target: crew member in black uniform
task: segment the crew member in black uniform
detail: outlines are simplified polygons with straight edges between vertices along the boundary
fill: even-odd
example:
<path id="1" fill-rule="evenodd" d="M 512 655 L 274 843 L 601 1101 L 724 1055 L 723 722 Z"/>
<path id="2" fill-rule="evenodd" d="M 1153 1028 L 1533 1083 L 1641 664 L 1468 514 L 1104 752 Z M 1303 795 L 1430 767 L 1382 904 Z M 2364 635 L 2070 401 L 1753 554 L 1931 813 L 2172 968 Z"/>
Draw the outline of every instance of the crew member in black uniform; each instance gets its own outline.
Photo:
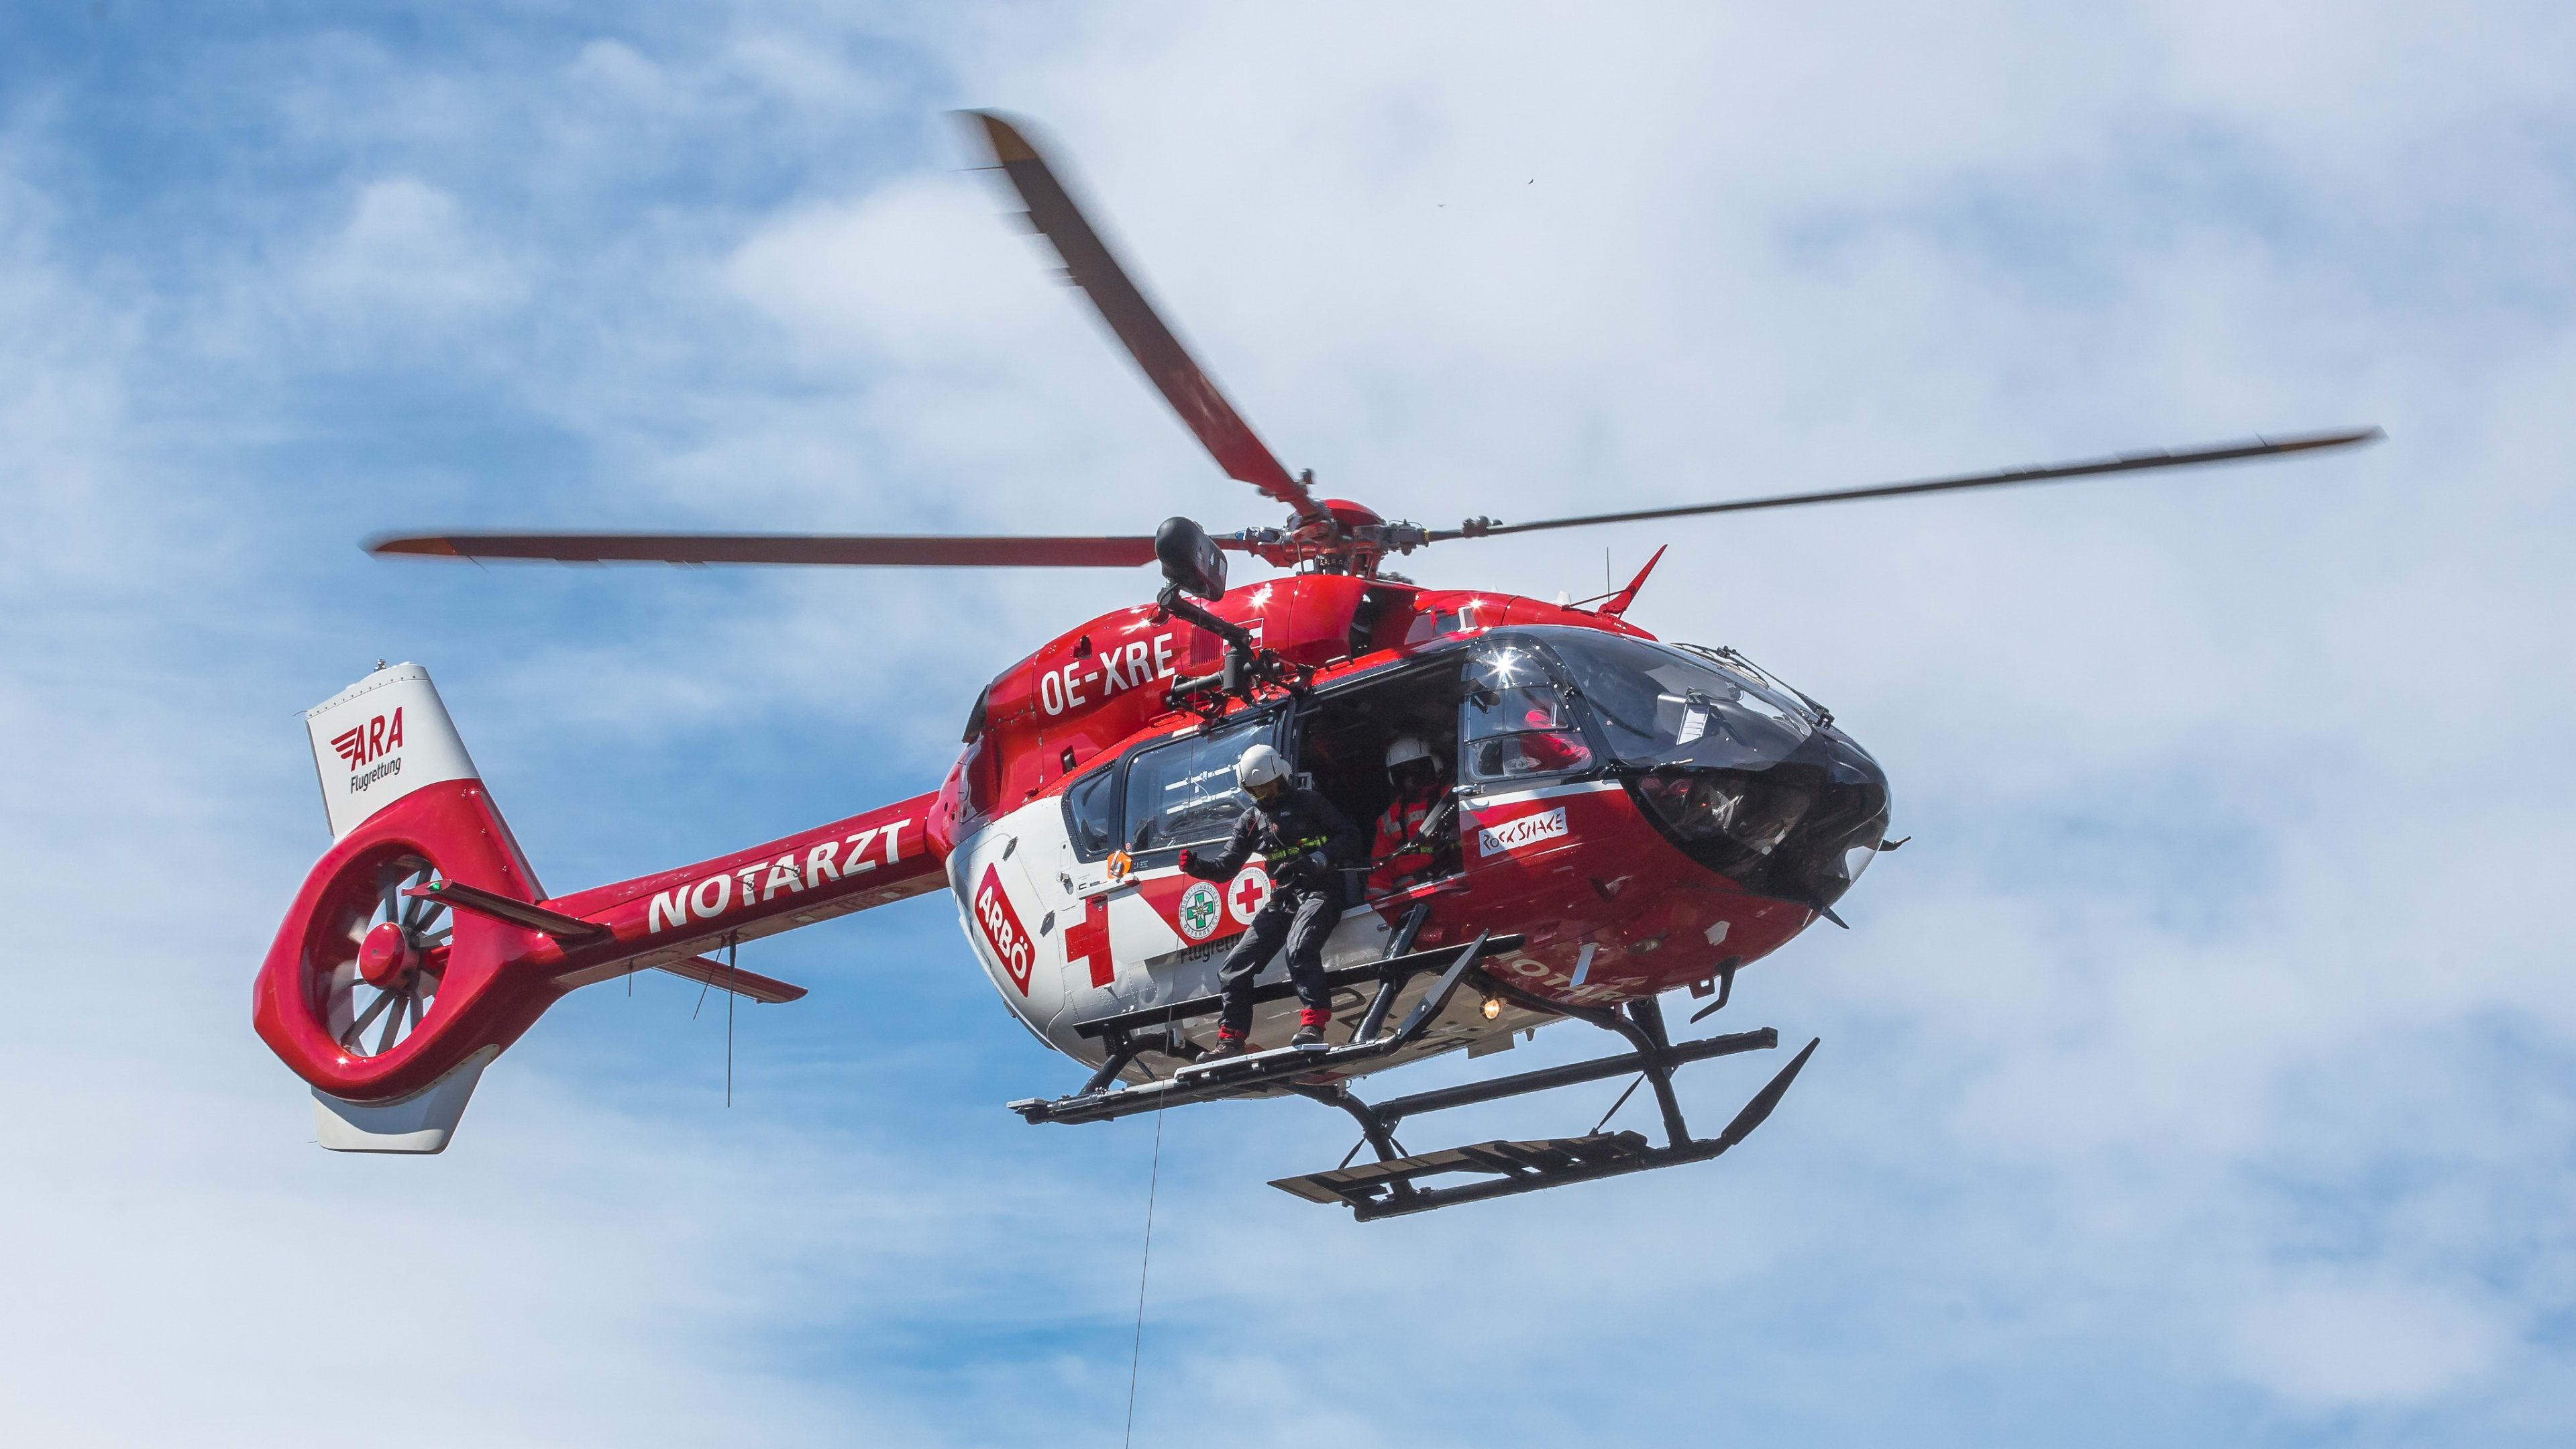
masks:
<path id="1" fill-rule="evenodd" d="M 1222 854 L 1206 858 L 1184 849 L 1176 862 L 1185 873 L 1206 881 L 1230 882 L 1254 851 L 1264 855 L 1272 891 L 1218 971 L 1222 1002 L 1216 1058 L 1248 1051 L 1255 978 L 1286 941 L 1290 978 L 1303 1005 L 1293 1047 L 1323 1046 L 1331 1009 L 1321 962 L 1322 947 L 1346 906 L 1343 867 L 1364 863 L 1365 842 L 1359 829 L 1319 792 L 1290 785 L 1286 761 L 1269 745 L 1254 745 L 1236 762 L 1236 780 L 1255 803 L 1242 814 Z"/>

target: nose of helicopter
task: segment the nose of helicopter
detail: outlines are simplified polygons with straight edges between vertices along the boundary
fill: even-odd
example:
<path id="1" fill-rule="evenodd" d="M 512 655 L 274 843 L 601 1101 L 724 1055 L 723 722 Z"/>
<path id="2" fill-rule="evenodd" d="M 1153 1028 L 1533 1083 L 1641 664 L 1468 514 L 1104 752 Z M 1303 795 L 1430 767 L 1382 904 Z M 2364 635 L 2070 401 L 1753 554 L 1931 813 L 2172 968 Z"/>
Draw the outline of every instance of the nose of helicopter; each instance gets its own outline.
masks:
<path id="1" fill-rule="evenodd" d="M 1836 731 L 1818 738 L 1829 746 L 1822 767 L 1824 789 L 1816 807 L 1787 841 L 1811 899 L 1821 906 L 1830 906 L 1856 883 L 1880 850 L 1889 821 L 1890 789 L 1885 771 L 1858 743 Z"/>
<path id="2" fill-rule="evenodd" d="M 1829 908 L 1851 888 L 1878 853 L 1889 819 L 1889 789 L 1885 771 L 1857 743 L 1836 729 L 1818 730 L 1785 758 L 1761 768 L 1661 769 L 1633 778 L 1632 789 L 1667 836 L 1698 862 L 1752 893 L 1822 909 Z"/>

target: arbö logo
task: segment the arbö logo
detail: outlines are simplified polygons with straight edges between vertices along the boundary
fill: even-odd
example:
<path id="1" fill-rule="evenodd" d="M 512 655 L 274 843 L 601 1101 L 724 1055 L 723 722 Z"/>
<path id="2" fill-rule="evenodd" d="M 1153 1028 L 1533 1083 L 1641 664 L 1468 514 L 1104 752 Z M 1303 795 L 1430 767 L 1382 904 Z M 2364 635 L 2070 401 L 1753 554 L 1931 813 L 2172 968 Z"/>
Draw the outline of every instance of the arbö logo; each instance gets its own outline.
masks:
<path id="1" fill-rule="evenodd" d="M 994 865 L 988 864 L 975 894 L 973 914 L 984 938 L 1024 997 L 1029 993 L 1035 945 L 1016 915 Z"/>

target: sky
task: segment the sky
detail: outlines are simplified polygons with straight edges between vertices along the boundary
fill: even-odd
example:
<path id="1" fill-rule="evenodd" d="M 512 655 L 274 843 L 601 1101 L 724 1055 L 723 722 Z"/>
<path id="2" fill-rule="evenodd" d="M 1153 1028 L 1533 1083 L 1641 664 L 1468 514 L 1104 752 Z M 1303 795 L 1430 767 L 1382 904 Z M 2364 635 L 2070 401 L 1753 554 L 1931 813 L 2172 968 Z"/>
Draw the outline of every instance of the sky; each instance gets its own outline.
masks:
<path id="1" fill-rule="evenodd" d="M 0 743 L 0 896 L 16 945 L 0 968 L 0 1438 L 31 1445 L 1121 1443 L 1152 1194 L 1133 1442 L 1537 1445 L 1685 1434 L 1804 1444 L 2564 1444 L 2576 1430 L 2576 1005 L 2564 901 L 2576 356 L 2576 16 L 2550 4 L 1738 5 L 231 4 L 31 0 L 0 12 Z M 1429 525 L 1686 503 L 2353 424 L 2388 430 L 2372 450 L 2271 465 L 1446 545 L 1400 565 L 1427 584 L 1581 595 L 1672 546 L 1630 618 L 1668 637 L 1737 646 L 1829 705 L 1893 777 L 1897 853 L 1821 928 L 1746 972 L 1720 1025 L 1824 1043 L 1772 1122 L 1722 1162 L 1364 1226 L 1265 1186 L 1342 1156 L 1347 1120 L 1289 1101 L 1033 1130 L 1001 1107 L 1080 1080 L 1006 1018 L 938 894 L 755 945 L 742 963 L 814 990 L 734 1017 L 730 1108 L 722 1004 L 662 977 L 576 993 L 495 1064 L 443 1157 L 341 1157 L 312 1146 L 308 1096 L 249 1029 L 250 979 L 326 832 L 297 715 L 388 658 L 428 664 L 501 809 L 557 893 L 703 858 L 935 786 L 979 683 L 1042 639 L 1151 591 L 1134 573 L 469 568 L 368 560 L 364 534 L 425 526 L 1136 533 L 1177 511 L 1220 529 L 1278 520 L 1206 462 L 980 176 L 947 111 L 972 105 L 1032 116 L 1148 285 L 1279 456 L 1335 493 Z M 1582 1131 L 1617 1092 L 1614 1082 L 1423 1123 L 1458 1142 Z M 1566 1024 L 1501 1059 L 1425 1065 L 1403 1090 L 1602 1051 Z M 1714 1126 L 1771 1070 L 1733 1060 L 1686 1071 L 1683 1098 Z"/>

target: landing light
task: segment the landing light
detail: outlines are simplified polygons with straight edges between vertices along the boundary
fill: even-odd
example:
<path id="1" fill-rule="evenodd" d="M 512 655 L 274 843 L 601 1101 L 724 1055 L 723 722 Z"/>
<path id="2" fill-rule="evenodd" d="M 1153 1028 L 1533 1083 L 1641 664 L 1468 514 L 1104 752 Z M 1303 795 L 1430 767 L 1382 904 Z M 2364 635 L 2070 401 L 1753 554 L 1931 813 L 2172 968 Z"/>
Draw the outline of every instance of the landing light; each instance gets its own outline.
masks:
<path id="1" fill-rule="evenodd" d="M 1485 1019 L 1491 1021 L 1499 1019 L 1503 1009 L 1503 1002 L 1497 997 L 1489 996 L 1483 999 L 1481 1010 Z"/>

